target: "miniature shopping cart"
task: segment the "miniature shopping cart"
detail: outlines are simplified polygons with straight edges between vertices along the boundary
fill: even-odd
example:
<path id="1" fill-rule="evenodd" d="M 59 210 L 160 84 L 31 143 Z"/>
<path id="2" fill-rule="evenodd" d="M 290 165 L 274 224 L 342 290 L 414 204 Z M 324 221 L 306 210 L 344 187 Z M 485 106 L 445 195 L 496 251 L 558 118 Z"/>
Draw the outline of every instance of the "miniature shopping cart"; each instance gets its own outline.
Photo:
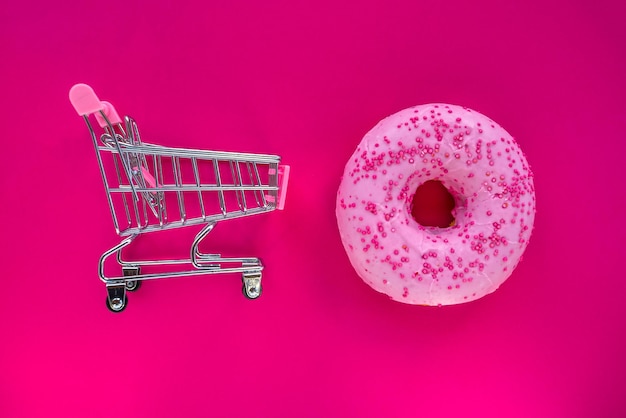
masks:
<path id="1" fill-rule="evenodd" d="M 137 290 L 143 280 L 224 273 L 236 273 L 242 276 L 244 295 L 251 299 L 259 298 L 262 290 L 261 282 L 263 266 L 259 258 L 225 258 L 218 254 L 205 254 L 199 251 L 199 244 L 213 229 L 219 221 L 269 212 L 284 207 L 290 166 L 281 165 L 279 156 L 173 148 L 142 142 L 136 122 L 127 116 L 122 120 L 110 103 L 99 100 L 91 88 L 84 84 L 76 84 L 70 91 L 70 101 L 76 110 L 85 120 L 92 138 L 116 232 L 125 239 L 105 253 L 99 259 L 99 277 L 106 284 L 107 294 L 106 304 L 111 311 L 120 312 L 127 306 L 127 291 Z M 121 251 L 140 235 L 151 232 L 184 227 L 193 225 L 204 225 L 193 241 L 189 258 L 168 260 L 124 261 Z M 105 261 L 114 254 L 121 268 L 121 274 L 110 278 L 105 275 Z M 142 266 L 149 270 L 159 269 L 167 272 L 142 272 Z M 91 114 L 98 124 L 92 124 Z M 101 133 L 96 132 L 97 126 L 101 127 Z"/>

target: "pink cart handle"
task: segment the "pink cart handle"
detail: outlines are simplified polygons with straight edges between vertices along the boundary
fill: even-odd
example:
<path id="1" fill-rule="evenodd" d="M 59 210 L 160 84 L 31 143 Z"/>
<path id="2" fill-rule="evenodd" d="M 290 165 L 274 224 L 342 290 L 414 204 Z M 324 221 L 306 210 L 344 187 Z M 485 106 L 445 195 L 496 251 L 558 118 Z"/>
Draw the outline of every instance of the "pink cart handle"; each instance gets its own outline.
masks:
<path id="1" fill-rule="evenodd" d="M 112 125 L 120 124 L 122 122 L 117 112 L 112 104 L 106 101 L 102 101 L 101 103 L 103 107 L 103 111 L 106 116 L 109 120 Z M 104 128 L 108 125 L 106 121 L 98 111 L 95 115 L 96 119 L 101 127 Z"/>
<path id="2" fill-rule="evenodd" d="M 84 116 L 94 113 L 97 121 L 102 128 L 106 127 L 107 123 L 100 113 L 102 110 L 113 126 L 122 122 L 117 112 L 111 103 L 102 100 L 101 102 L 91 87 L 85 84 L 76 84 L 70 89 L 69 98 L 73 106 L 79 115 Z"/>
<path id="3" fill-rule="evenodd" d="M 81 116 L 86 116 L 104 109 L 103 105 L 91 87 L 85 84 L 76 84 L 70 89 L 69 96 L 70 101 L 78 114 Z"/>

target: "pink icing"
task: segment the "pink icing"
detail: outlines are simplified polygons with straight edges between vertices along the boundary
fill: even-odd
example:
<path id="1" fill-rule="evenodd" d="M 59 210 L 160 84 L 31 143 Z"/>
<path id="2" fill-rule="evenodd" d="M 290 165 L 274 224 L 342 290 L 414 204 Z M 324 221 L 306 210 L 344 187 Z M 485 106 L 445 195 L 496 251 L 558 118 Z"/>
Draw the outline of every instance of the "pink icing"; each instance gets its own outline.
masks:
<path id="1" fill-rule="evenodd" d="M 351 262 L 359 276 L 373 288 L 400 302 L 423 305 L 451 305 L 475 300 L 496 290 L 511 274 L 519 262 L 528 243 L 533 228 L 535 212 L 535 196 L 532 173 L 525 157 L 515 140 L 500 126 L 485 116 L 470 109 L 448 104 L 428 104 L 406 109 L 388 117 L 367 133 L 348 162 L 338 191 L 336 213 L 341 239 Z M 425 227 L 417 223 L 411 215 L 411 205 L 416 188 L 427 180 L 440 180 L 455 198 L 455 225 L 448 228 Z"/>

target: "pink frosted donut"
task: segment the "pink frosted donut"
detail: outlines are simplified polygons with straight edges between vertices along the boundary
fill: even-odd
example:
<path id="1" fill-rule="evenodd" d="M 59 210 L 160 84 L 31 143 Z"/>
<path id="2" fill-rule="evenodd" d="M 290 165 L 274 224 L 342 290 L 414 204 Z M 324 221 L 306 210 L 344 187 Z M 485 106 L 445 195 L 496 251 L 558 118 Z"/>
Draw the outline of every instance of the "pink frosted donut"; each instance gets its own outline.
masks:
<path id="1" fill-rule="evenodd" d="M 532 173 L 525 157 L 515 140 L 500 126 L 482 114 L 467 108 L 446 104 L 428 104 L 406 109 L 384 119 L 365 136 L 346 165 L 337 196 L 336 214 L 342 242 L 352 264 L 359 276 L 374 289 L 390 296 L 393 300 L 417 305 L 451 305 L 475 300 L 496 290 L 511 274 L 519 262 L 531 236 L 535 214 L 535 196 Z M 439 180 L 455 199 L 454 226 L 443 228 L 421 226 L 411 215 L 413 198 L 416 188 L 428 180 Z"/>

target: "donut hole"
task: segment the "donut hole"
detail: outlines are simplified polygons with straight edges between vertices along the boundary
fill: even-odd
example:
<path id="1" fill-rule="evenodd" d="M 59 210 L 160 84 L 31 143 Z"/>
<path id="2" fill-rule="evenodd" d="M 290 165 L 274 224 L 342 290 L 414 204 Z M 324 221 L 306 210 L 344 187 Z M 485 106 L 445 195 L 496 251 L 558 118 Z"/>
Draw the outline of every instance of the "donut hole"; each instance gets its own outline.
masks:
<path id="1" fill-rule="evenodd" d="M 455 199 L 448 189 L 439 180 L 430 180 L 423 183 L 417 188 L 413 197 L 411 208 L 411 214 L 416 221 L 421 225 L 425 227 L 430 227 L 447 228 L 455 224 L 455 219 L 452 212 L 455 207 Z"/>

